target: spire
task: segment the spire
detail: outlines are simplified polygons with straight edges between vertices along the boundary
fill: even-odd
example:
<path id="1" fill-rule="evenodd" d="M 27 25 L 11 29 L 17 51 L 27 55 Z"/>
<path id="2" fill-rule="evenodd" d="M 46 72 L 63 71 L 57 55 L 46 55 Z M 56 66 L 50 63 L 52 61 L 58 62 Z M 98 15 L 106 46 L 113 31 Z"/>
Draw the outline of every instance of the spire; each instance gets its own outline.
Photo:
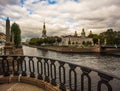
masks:
<path id="1" fill-rule="evenodd" d="M 9 17 L 7 17 L 7 21 L 9 21 Z"/>
<path id="2" fill-rule="evenodd" d="M 44 29 L 46 29 L 45 22 L 44 20 L 43 30 Z"/>
<path id="3" fill-rule="evenodd" d="M 42 37 L 46 37 L 46 30 L 45 21 L 44 23 L 42 33 Z"/>

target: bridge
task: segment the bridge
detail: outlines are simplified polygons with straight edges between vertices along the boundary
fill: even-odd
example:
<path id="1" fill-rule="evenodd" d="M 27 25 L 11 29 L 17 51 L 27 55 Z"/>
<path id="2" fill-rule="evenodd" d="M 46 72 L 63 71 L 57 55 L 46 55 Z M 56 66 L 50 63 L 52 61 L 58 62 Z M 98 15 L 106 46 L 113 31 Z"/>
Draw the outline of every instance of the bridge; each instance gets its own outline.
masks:
<path id="1" fill-rule="evenodd" d="M 0 56 L 0 84 L 22 83 L 30 84 L 38 87 L 44 89 L 44 91 L 119 91 L 120 89 L 120 78 L 110 74 L 91 68 L 63 61 L 52 59 L 40 57 L 32 56 L 18 56 L 12 55 L 14 56 Z"/>

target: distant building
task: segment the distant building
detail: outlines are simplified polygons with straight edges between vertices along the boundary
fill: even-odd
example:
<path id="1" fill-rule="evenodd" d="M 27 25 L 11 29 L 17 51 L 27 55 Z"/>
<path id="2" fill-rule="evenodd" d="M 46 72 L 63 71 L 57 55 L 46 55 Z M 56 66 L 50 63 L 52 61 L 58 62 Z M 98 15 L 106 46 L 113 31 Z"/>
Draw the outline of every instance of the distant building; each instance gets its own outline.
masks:
<path id="1" fill-rule="evenodd" d="M 83 27 L 81 34 L 81 37 L 85 37 L 85 35 L 86 37 L 85 32 Z"/>
<path id="2" fill-rule="evenodd" d="M 4 33 L 0 32 L 0 43 L 4 43 L 6 40 L 6 35 Z"/>
<path id="3" fill-rule="evenodd" d="M 42 33 L 42 37 L 45 38 L 43 37 L 47 37 L 46 33 L 47 31 L 46 30 L 45 21 L 44 23 Z"/>
<path id="4" fill-rule="evenodd" d="M 76 30 L 74 35 L 72 35 L 62 36 L 62 45 L 67 45 L 65 46 L 69 45 L 76 46 L 77 45 L 78 46 L 82 46 L 84 41 L 84 43 L 89 42 L 90 44 L 90 41 L 93 45 L 93 41 L 92 38 L 86 37 L 85 34 L 84 28 L 81 33 L 81 36 L 79 36 L 78 37 L 77 32 Z"/>

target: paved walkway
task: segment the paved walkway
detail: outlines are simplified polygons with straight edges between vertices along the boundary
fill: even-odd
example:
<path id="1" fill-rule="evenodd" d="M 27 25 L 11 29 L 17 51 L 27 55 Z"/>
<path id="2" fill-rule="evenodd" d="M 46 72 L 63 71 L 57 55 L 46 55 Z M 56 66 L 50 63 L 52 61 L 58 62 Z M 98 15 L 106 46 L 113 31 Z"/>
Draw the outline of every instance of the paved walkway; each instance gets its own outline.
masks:
<path id="1" fill-rule="evenodd" d="M 22 83 L 12 83 L 8 84 L 1 84 L 0 87 L 0 91 L 46 91 L 36 86 L 28 84 Z"/>

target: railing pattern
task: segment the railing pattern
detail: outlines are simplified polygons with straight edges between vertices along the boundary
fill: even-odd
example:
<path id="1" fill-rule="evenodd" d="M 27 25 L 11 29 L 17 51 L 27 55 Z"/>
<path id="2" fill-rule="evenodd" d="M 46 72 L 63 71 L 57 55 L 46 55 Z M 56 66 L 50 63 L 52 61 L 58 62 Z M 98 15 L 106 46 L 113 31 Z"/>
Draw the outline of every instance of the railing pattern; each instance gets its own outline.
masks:
<path id="1" fill-rule="evenodd" d="M 113 76 L 110 75 L 100 71 L 86 67 L 70 63 L 63 61 L 56 60 L 47 58 L 31 56 L 0 56 L 0 71 L 1 75 L 8 76 L 10 76 L 12 73 L 14 76 L 18 76 L 21 74 L 22 76 L 26 76 L 29 75 L 29 76 L 34 78 L 37 77 L 39 81 L 40 80 L 43 80 L 55 86 L 59 85 L 59 87 L 62 91 L 66 91 L 67 89 L 70 91 L 120 91 L 120 78 Z M 117 84 L 119 86 L 116 86 Z M 116 82 L 116 85 L 115 84 Z"/>

